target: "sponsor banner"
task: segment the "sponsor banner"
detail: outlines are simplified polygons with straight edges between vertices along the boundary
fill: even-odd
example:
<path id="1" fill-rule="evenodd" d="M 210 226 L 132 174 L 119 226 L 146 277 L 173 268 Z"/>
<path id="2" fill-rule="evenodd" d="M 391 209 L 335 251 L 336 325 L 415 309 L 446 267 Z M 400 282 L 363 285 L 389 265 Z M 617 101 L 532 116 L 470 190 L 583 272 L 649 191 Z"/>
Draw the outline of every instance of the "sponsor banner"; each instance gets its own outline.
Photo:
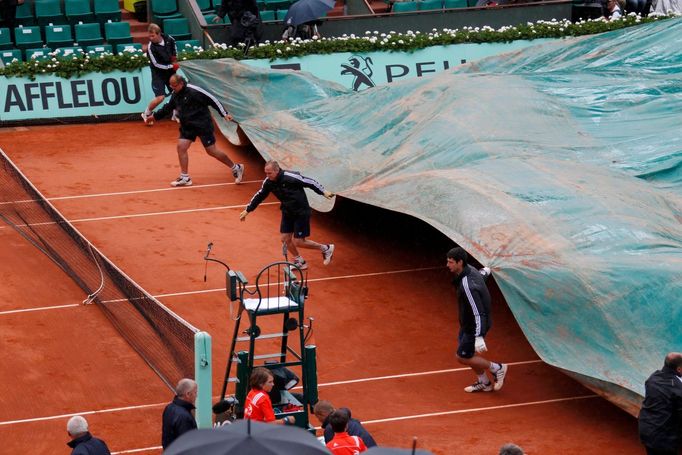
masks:
<path id="1" fill-rule="evenodd" d="M 458 65 L 549 41 L 551 39 L 539 39 L 531 41 L 521 40 L 505 43 L 460 44 L 444 46 L 435 46 L 410 52 L 339 53 L 323 55 L 315 55 L 274 60 L 244 60 L 242 63 L 261 68 L 288 69 L 307 71 L 321 79 L 332 81 L 357 91 L 410 78 L 426 76 L 450 69 Z"/>
<path id="2" fill-rule="evenodd" d="M 0 86 L 0 100 L 2 107 L 0 114 L 0 121 L 10 121 L 38 119 L 93 116 L 142 112 L 154 96 L 151 87 L 151 77 L 149 67 L 133 72 L 91 73 L 68 79 L 64 79 L 53 75 L 37 76 L 34 81 L 23 78 L 5 78 Z"/>

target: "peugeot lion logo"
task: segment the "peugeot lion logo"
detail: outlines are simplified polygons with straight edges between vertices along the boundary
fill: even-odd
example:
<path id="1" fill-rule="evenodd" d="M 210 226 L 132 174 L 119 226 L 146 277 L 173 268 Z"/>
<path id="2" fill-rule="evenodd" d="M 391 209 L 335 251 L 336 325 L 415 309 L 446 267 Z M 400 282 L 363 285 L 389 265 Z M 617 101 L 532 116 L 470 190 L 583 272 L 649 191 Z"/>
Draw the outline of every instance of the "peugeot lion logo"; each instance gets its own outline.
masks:
<path id="1" fill-rule="evenodd" d="M 371 77 L 373 73 L 372 67 L 373 63 L 371 57 L 361 57 L 353 54 L 348 60 L 350 64 L 341 64 L 342 70 L 340 74 L 345 75 L 349 74 L 354 76 L 352 87 L 353 91 L 357 91 L 364 85 L 368 88 L 376 86 Z"/>

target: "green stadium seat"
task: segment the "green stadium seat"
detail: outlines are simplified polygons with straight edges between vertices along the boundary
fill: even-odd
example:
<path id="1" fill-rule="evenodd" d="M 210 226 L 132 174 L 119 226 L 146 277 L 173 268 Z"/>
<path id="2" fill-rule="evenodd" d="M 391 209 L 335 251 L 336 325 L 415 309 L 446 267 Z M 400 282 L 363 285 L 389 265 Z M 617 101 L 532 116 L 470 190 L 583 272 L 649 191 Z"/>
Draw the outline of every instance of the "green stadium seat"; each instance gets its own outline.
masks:
<path id="1" fill-rule="evenodd" d="M 36 23 L 41 26 L 45 26 L 49 24 L 58 25 L 68 23 L 62 9 L 62 3 L 58 0 L 34 0 L 35 18 Z"/>
<path id="2" fill-rule="evenodd" d="M 214 12 L 214 8 L 212 4 L 211 0 L 195 0 L 197 5 L 203 14 L 213 13 Z"/>
<path id="3" fill-rule="evenodd" d="M 105 26 L 105 38 L 108 44 L 110 44 L 114 46 L 118 44 L 131 43 L 134 41 L 131 35 L 130 23 L 126 22 L 108 22 L 104 24 Z"/>
<path id="4" fill-rule="evenodd" d="M 73 46 L 73 38 L 71 26 L 67 24 L 68 25 L 49 25 L 44 28 L 46 45 L 52 49 L 55 49 L 59 47 L 66 47 Z"/>
<path id="5" fill-rule="evenodd" d="M 96 45 L 87 46 L 85 51 L 89 54 L 100 55 L 106 53 L 111 54 L 115 53 L 113 52 L 113 48 L 111 45 L 107 44 L 100 44 Z"/>
<path id="6" fill-rule="evenodd" d="M 276 15 L 276 20 L 281 21 L 283 21 L 286 16 L 287 12 L 288 14 L 288 9 L 279 9 L 275 11 Z"/>
<path id="7" fill-rule="evenodd" d="M 29 26 L 25 27 L 19 27 L 15 28 L 15 43 L 16 47 L 23 50 L 33 48 L 41 47 L 43 43 L 40 31 L 40 27 L 36 26 Z"/>
<path id="8" fill-rule="evenodd" d="M 65 15 L 68 21 L 72 26 L 80 22 L 85 23 L 89 23 L 95 21 L 95 16 L 90 4 L 90 0 L 65 0 Z"/>
<path id="9" fill-rule="evenodd" d="M 416 1 L 404 1 L 402 2 L 398 2 L 394 3 L 392 8 L 392 12 L 408 12 L 417 11 L 418 6 Z"/>
<path id="10" fill-rule="evenodd" d="M 178 12 L 177 0 L 151 0 L 152 10 L 152 21 L 158 24 L 162 24 L 164 20 L 168 19 L 183 18 L 182 14 Z"/>
<path id="11" fill-rule="evenodd" d="M 9 28 L 3 27 L 4 28 L 0 28 L 0 50 L 10 49 L 14 47 L 14 43 L 11 37 Z"/>
<path id="12" fill-rule="evenodd" d="M 28 49 L 25 51 L 26 57 L 25 61 L 38 60 L 43 60 L 51 58 L 50 53 L 52 49 L 44 47 L 40 47 L 42 48 Z"/>
<path id="13" fill-rule="evenodd" d="M 192 39 L 193 40 L 184 40 L 176 41 L 176 45 L 178 53 L 185 52 L 193 52 L 195 47 L 202 47 L 200 41 Z"/>
<path id="14" fill-rule="evenodd" d="M 22 56 L 22 51 L 19 49 L 9 49 L 0 51 L 0 60 L 6 65 L 12 63 L 15 59 L 20 62 L 23 61 Z"/>
<path id="15" fill-rule="evenodd" d="M 444 7 L 447 9 L 461 8 L 465 8 L 469 6 L 467 3 L 467 0 L 445 0 Z"/>
<path id="16" fill-rule="evenodd" d="M 116 54 L 120 54 L 126 52 L 139 53 L 143 53 L 143 48 L 140 43 L 136 43 L 130 42 L 131 43 L 118 44 L 115 46 L 115 50 Z"/>
<path id="17" fill-rule="evenodd" d="M 214 11 L 215 10 L 217 12 L 222 4 L 222 0 L 213 0 Z"/>
<path id="18" fill-rule="evenodd" d="M 279 9 L 284 9 L 289 7 L 289 0 L 264 0 L 265 2 L 265 9 L 269 10 L 273 10 L 275 11 Z"/>
<path id="19" fill-rule="evenodd" d="M 101 45 L 104 41 L 99 23 L 86 23 L 82 24 L 78 24 L 74 25 L 75 42 L 82 46 Z"/>
<path id="20" fill-rule="evenodd" d="M 417 2 L 418 4 L 418 10 L 424 11 L 431 10 L 439 10 L 443 8 L 443 1 L 441 0 L 421 0 Z"/>
<path id="21" fill-rule="evenodd" d="M 26 0 L 22 5 L 18 5 L 17 7 L 15 19 L 16 24 L 19 25 L 29 26 L 35 24 L 35 17 L 33 13 L 33 0 Z"/>
<path id="22" fill-rule="evenodd" d="M 191 39 L 192 35 L 190 30 L 189 23 L 188 19 L 184 18 L 177 18 L 175 19 L 165 19 L 163 22 L 163 32 L 171 36 L 177 40 L 184 40 Z"/>
<path id="23" fill-rule="evenodd" d="M 256 1 L 257 5 L 257 9 L 260 11 L 267 9 L 265 2 L 265 0 L 258 0 Z"/>
<path id="24" fill-rule="evenodd" d="M 276 16 L 275 11 L 271 10 L 262 10 L 264 11 L 260 11 L 260 15 L 261 21 L 265 22 L 270 21 L 274 21 L 276 20 Z"/>
<path id="25" fill-rule="evenodd" d="M 84 53 L 83 49 L 79 46 L 70 46 L 66 47 L 62 47 L 55 49 L 57 59 L 69 58 L 70 59 L 74 57 L 82 56 Z"/>
<path id="26" fill-rule="evenodd" d="M 467 6 L 470 7 L 476 7 L 478 2 L 478 0 L 467 0 Z"/>
<path id="27" fill-rule="evenodd" d="M 118 0 L 94 0 L 94 11 L 97 21 L 101 23 L 105 23 L 109 21 L 117 22 L 121 21 L 121 12 Z"/>

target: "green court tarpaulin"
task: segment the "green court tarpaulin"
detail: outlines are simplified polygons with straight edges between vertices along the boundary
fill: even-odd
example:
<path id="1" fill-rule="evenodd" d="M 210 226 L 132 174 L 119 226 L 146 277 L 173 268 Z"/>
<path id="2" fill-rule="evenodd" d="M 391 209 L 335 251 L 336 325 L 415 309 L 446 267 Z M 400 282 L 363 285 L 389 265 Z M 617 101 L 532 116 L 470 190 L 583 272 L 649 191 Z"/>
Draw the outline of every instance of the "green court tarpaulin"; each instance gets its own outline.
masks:
<path id="1" fill-rule="evenodd" d="M 661 367 L 665 353 L 682 349 L 682 71 L 682 19 L 673 19 L 598 35 L 561 40 L 490 58 L 430 77 L 401 82 L 356 93 L 301 72 L 252 69 L 231 60 L 195 61 L 182 63 L 191 81 L 218 94 L 261 154 L 314 177 L 342 196 L 415 216 L 437 228 L 492 270 L 505 298 L 530 343 L 544 361 L 559 368 L 636 415 L 647 375 Z M 220 123 L 225 135 L 232 134 L 227 123 Z"/>

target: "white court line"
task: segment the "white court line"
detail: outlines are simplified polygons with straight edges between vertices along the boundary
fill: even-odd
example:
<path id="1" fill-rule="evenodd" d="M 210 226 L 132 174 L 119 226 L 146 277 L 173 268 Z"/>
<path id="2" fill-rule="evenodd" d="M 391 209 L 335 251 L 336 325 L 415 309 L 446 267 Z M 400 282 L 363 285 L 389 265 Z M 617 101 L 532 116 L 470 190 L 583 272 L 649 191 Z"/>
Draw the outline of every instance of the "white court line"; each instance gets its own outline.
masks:
<path id="1" fill-rule="evenodd" d="M 122 407 L 99 410 L 79 412 L 52 416 L 40 417 L 7 421 L 0 421 L 0 426 L 59 419 L 70 417 L 77 415 L 91 415 L 134 410 L 165 406 L 168 402 L 160 403 Z M 444 370 L 437 370 L 424 372 L 408 373 L 397 375 L 378 377 L 372 377 L 318 384 L 318 387 L 330 386 L 373 381 L 398 377 L 404 377 L 443 373 L 454 371 L 469 371 L 468 367 L 462 368 Z M 518 365 L 536 363 L 541 363 L 541 360 L 532 360 L 510 363 L 510 365 Z"/>
<path id="2" fill-rule="evenodd" d="M 71 308 L 80 306 L 80 304 L 65 304 L 67 305 L 50 306 L 33 308 L 12 310 L 0 311 L 0 315 L 28 312 L 47 310 L 60 309 L 67 308 Z"/>
<path id="3" fill-rule="evenodd" d="M 168 191 L 185 191 L 189 189 L 195 189 L 225 186 L 238 185 L 234 183 L 218 183 L 214 184 L 194 185 L 188 187 L 179 187 L 163 188 L 144 190 L 136 190 L 120 192 L 100 193 L 66 196 L 49 197 L 44 199 L 50 201 L 67 200 L 89 198 L 106 197 L 128 195 Z M 4 205 L 16 203 L 39 202 L 36 200 L 19 200 L 13 201 L 0 202 L 0 205 Z M 241 184 L 256 183 L 261 183 L 263 180 L 257 180 L 253 181 L 242 181 Z"/>
<path id="4" fill-rule="evenodd" d="M 503 409 L 521 407 L 555 403 L 560 402 L 580 400 L 584 399 L 599 398 L 599 395 L 593 394 L 591 395 L 586 395 L 553 399 L 529 402 L 519 403 L 478 408 L 474 408 L 458 410 L 446 411 L 431 413 L 381 419 L 362 421 L 363 425 L 398 421 L 439 416 L 469 413 L 480 412 Z"/>
<path id="5" fill-rule="evenodd" d="M 428 267 L 379 272 L 373 272 L 361 274 L 328 277 L 309 279 L 306 281 L 311 282 L 331 281 L 341 279 L 347 279 L 377 276 L 404 273 L 433 270 L 443 268 L 439 266 Z M 163 294 L 153 295 L 154 298 L 161 298 L 179 296 L 192 295 L 219 292 L 225 292 L 226 288 L 213 288 L 215 289 L 182 292 Z M 77 304 L 70 304 L 72 305 L 49 306 L 37 308 L 9 310 L 5 311 L 0 311 L 0 315 L 43 310 L 59 309 L 69 307 L 77 307 L 81 305 Z M 125 301 L 124 299 L 117 299 L 104 301 L 106 303 Z M 247 288 L 252 288 L 255 286 L 251 285 Z"/>

